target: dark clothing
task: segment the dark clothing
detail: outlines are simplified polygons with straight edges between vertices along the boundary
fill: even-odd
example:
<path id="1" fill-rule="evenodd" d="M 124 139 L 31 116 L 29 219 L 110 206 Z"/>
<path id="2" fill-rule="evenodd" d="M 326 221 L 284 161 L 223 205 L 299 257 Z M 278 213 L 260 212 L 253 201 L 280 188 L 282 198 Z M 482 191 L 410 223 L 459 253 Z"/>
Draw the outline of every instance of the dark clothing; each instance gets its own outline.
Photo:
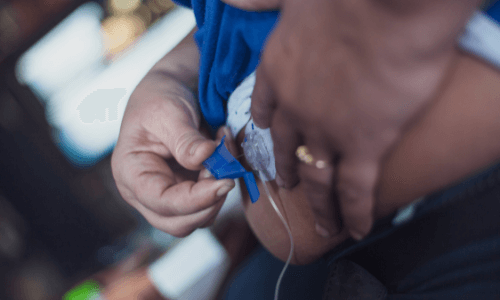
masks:
<path id="1" fill-rule="evenodd" d="M 281 286 L 280 299 L 333 299 L 337 300 L 356 299 L 418 300 L 429 299 L 500 299 L 500 168 L 499 164 L 448 189 L 438 192 L 411 206 L 401 213 L 391 215 L 377 222 L 369 236 L 359 243 L 348 240 L 334 249 L 322 259 L 312 265 L 290 268 L 285 275 Z M 260 249 L 239 271 L 229 287 L 225 299 L 272 299 L 278 275 L 284 264 L 271 256 L 267 251 Z M 359 298 L 363 291 L 372 291 L 373 298 Z M 325 283 L 323 298 L 316 290 L 321 283 Z M 330 277 L 323 264 L 326 260 L 330 271 Z"/>
<path id="2" fill-rule="evenodd" d="M 396 215 L 390 216 L 376 223 L 371 234 L 361 242 L 347 241 L 326 256 L 333 278 L 328 279 L 326 263 L 321 266 L 321 261 L 309 266 L 291 267 L 285 275 L 281 289 L 280 299 L 320 299 L 324 283 L 352 282 L 340 277 L 354 274 L 354 278 L 372 279 L 368 273 L 364 274 L 357 266 L 361 266 L 385 286 L 389 299 L 500 299 L 500 166 L 495 166 L 482 174 L 472 177 L 453 187 L 434 194 Z M 265 40 L 279 16 L 279 12 L 245 12 L 226 5 L 218 0 L 175 0 L 180 3 L 193 8 L 199 30 L 194 36 L 201 52 L 199 90 L 200 107 L 205 118 L 214 129 L 226 122 L 226 100 L 241 81 L 256 69 Z M 272 299 L 275 285 L 283 264 L 261 248 L 243 267 L 234 279 L 227 292 L 226 299 Z M 500 21 L 500 1 L 486 12 L 496 21 Z M 349 299 L 346 293 L 340 295 L 338 289 L 327 284 L 326 291 L 338 291 L 333 299 Z M 365 281 L 358 280 L 361 287 Z"/>

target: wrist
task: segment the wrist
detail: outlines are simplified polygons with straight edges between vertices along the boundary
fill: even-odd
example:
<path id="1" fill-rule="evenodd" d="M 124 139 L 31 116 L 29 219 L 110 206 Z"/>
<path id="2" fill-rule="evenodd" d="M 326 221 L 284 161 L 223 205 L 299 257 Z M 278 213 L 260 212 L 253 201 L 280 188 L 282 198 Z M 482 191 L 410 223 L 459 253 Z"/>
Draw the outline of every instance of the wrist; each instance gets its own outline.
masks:
<path id="1" fill-rule="evenodd" d="M 198 103 L 192 90 L 186 86 L 183 82 L 174 76 L 170 76 L 168 73 L 156 71 L 150 71 L 137 87 L 130 99 L 127 107 L 138 107 L 151 113 L 151 110 L 158 111 L 170 110 L 174 109 L 191 117 L 197 127 L 200 123 L 200 115 Z"/>

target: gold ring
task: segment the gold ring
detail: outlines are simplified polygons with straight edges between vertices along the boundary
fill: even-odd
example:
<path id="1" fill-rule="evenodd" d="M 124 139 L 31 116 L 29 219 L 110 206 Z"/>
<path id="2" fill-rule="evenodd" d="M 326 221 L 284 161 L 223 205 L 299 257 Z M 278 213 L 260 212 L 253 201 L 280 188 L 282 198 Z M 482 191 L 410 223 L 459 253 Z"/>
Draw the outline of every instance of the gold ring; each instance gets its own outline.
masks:
<path id="1" fill-rule="evenodd" d="M 326 161 L 322 160 L 315 160 L 313 156 L 310 153 L 308 148 L 304 145 L 300 146 L 296 149 L 296 155 L 300 161 L 308 165 L 314 166 L 319 169 L 323 169 L 328 165 Z"/>

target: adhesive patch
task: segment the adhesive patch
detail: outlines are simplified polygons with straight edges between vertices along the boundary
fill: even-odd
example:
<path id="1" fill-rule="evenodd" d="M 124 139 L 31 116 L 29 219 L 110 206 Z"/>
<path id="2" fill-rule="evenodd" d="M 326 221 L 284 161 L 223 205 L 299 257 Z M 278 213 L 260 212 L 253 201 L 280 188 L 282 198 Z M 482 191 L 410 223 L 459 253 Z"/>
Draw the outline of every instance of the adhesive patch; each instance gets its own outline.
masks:
<path id="1" fill-rule="evenodd" d="M 271 133 L 269 128 L 265 129 L 261 129 L 254 124 L 253 120 L 247 123 L 245 130 L 245 140 L 242 145 L 247 160 L 254 170 L 261 171 L 261 179 L 264 181 L 270 181 L 276 179 L 276 173 L 274 152 L 274 148 Z"/>

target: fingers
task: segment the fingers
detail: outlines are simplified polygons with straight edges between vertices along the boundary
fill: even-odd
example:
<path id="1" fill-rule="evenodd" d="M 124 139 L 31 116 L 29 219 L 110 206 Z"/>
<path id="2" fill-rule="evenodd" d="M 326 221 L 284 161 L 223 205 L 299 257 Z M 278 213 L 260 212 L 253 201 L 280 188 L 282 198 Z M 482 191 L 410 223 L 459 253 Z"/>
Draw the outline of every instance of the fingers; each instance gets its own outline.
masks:
<path id="1" fill-rule="evenodd" d="M 215 180 L 213 177 L 195 182 L 191 181 L 177 182 L 172 182 L 171 177 L 162 172 L 154 171 L 148 171 L 141 174 L 138 178 L 136 185 L 137 189 L 136 194 L 136 199 L 140 199 L 140 202 L 149 209 L 155 211 L 159 214 L 165 216 L 188 215 L 205 209 L 213 205 L 218 201 L 220 197 L 228 193 L 235 186 L 234 179 Z"/>
<path id="2" fill-rule="evenodd" d="M 233 188 L 235 184 L 234 180 L 229 179 L 216 181 L 208 170 L 203 170 L 199 176 L 199 182 L 192 185 L 190 194 L 182 189 L 190 186 L 194 182 L 184 182 L 171 187 L 165 193 L 161 198 L 172 196 L 171 200 L 166 199 L 166 203 L 162 198 L 159 202 L 168 205 L 165 209 L 158 207 L 152 207 L 142 203 L 136 202 L 133 206 L 155 227 L 161 230 L 178 237 L 183 237 L 188 235 L 197 228 L 209 226 L 214 222 L 217 215 L 220 210 L 229 191 Z"/>
<path id="3" fill-rule="evenodd" d="M 224 195 L 215 205 L 198 212 L 185 216 L 181 216 L 165 217 L 160 215 L 155 212 L 148 209 L 142 205 L 138 205 L 136 208 L 146 219 L 151 225 L 158 229 L 177 237 L 185 237 L 198 228 L 203 227 L 210 221 L 215 218 L 223 204 L 225 197 Z"/>
<path id="4" fill-rule="evenodd" d="M 285 188 L 290 189 L 297 185 L 299 181 L 299 178 L 297 173 L 298 161 L 294 151 L 300 146 L 301 142 L 298 132 L 293 128 L 289 122 L 281 113 L 277 113 L 274 118 L 271 130 L 273 140 L 276 169 L 277 174 L 276 179 L 278 186 Z"/>
<path id="5" fill-rule="evenodd" d="M 155 227 L 177 236 L 185 236 L 198 227 L 203 226 L 209 221 L 214 218 L 222 205 L 227 194 L 235 185 L 234 179 L 216 180 L 206 169 L 198 174 L 198 182 L 186 180 L 173 171 L 162 157 L 150 152 L 135 152 L 128 154 L 121 164 L 115 162 L 115 169 L 119 168 L 125 177 L 120 181 L 120 191 L 129 203 L 143 214 Z"/>
<path id="6" fill-rule="evenodd" d="M 177 127 L 172 129 L 171 134 L 172 138 L 166 142 L 167 146 L 178 163 L 188 170 L 199 170 L 203 161 L 207 159 L 215 150 L 216 145 L 213 141 L 206 138 L 200 133 L 198 129 L 185 124 L 182 127 L 180 123 Z"/>
<path id="7" fill-rule="evenodd" d="M 222 0 L 222 2 L 224 2 L 229 5 L 236 7 L 243 10 L 255 11 L 270 10 L 274 10 L 279 9 L 279 6 L 281 1 L 279 0 Z"/>
<path id="8" fill-rule="evenodd" d="M 330 237 L 336 234 L 340 231 L 340 223 L 336 206 L 333 188 L 334 176 L 334 167 L 329 157 L 331 155 L 326 151 L 322 151 L 322 149 L 313 149 L 309 149 L 316 162 L 320 159 L 327 162 L 324 167 L 320 168 L 313 164 L 299 163 L 299 169 L 300 179 L 307 197 L 310 206 L 316 221 L 316 229 L 317 233 L 324 237 Z"/>
<path id="9" fill-rule="evenodd" d="M 359 240 L 365 237 L 370 232 L 373 221 L 374 196 L 374 191 L 377 181 L 379 170 L 379 166 L 377 160 L 364 160 L 354 156 L 348 156 L 340 161 L 339 167 L 338 190 L 343 223 L 348 229 L 350 234 L 354 239 Z"/>
<path id="10" fill-rule="evenodd" d="M 256 71 L 256 80 L 254 88 L 252 95 L 251 110 L 252 117 L 255 123 L 258 127 L 263 129 L 271 127 L 272 118 L 276 108 L 276 104 L 275 100 L 274 95 L 267 79 L 264 67 L 261 64 Z"/>

